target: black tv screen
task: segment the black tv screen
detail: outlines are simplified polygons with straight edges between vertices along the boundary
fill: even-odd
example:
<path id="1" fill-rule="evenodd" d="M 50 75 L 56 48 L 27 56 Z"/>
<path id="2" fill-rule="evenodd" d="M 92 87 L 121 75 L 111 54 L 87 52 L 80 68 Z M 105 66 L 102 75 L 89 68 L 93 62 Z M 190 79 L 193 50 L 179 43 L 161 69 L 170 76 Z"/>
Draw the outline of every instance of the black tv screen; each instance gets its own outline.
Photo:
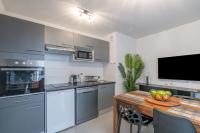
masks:
<path id="1" fill-rule="evenodd" d="M 161 79 L 166 79 L 183 80 L 200 81 L 200 54 L 197 54 L 193 55 L 188 55 L 172 57 L 158 58 L 158 78 Z"/>

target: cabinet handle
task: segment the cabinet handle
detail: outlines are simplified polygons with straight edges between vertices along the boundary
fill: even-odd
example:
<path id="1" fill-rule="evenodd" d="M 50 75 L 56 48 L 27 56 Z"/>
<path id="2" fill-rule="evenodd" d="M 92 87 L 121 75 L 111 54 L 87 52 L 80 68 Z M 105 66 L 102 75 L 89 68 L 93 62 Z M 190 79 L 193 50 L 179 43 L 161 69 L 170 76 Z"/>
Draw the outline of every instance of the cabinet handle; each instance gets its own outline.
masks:
<path id="1" fill-rule="evenodd" d="M 14 101 L 16 103 L 27 102 L 32 101 L 32 99 L 28 100 L 26 100 Z"/>
<path id="2" fill-rule="evenodd" d="M 33 106 L 26 108 L 26 110 L 30 110 L 40 108 L 42 106 L 38 105 L 37 106 Z"/>
<path id="3" fill-rule="evenodd" d="M 95 58 L 96 61 L 103 61 L 103 59 L 101 59 Z"/>
<path id="4" fill-rule="evenodd" d="M 42 52 L 44 51 L 32 50 L 27 50 L 25 51 L 34 52 Z"/>
<path id="5" fill-rule="evenodd" d="M 74 47 L 74 46 L 69 44 L 63 43 L 61 45 L 67 46 L 66 45 L 70 47 Z"/>
<path id="6" fill-rule="evenodd" d="M 93 46 L 89 45 L 84 45 L 91 48 L 93 48 Z"/>
<path id="7" fill-rule="evenodd" d="M 110 89 L 107 87 L 102 87 L 99 89 Z"/>

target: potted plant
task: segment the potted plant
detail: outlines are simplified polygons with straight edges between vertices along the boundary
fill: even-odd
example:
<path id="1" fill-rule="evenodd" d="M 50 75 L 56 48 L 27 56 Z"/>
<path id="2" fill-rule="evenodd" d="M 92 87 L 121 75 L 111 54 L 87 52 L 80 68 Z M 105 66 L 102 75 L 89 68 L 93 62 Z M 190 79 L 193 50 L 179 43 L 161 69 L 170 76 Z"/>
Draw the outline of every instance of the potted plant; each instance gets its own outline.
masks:
<path id="1" fill-rule="evenodd" d="M 121 63 L 120 62 L 118 68 L 120 72 L 123 79 L 123 85 L 125 89 L 128 92 L 137 90 L 136 89 L 136 82 L 137 80 L 141 75 L 144 68 L 144 64 L 141 58 L 138 54 L 133 55 L 129 53 L 125 55 L 125 65 L 124 65 Z"/>

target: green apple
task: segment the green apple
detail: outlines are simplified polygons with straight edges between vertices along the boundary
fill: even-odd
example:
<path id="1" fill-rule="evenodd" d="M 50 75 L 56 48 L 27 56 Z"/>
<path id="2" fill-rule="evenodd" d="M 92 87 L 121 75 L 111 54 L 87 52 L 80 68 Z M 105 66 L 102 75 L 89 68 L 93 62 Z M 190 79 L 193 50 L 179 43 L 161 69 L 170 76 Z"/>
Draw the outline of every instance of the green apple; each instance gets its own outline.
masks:
<path id="1" fill-rule="evenodd" d="M 164 90 L 158 90 L 157 92 L 160 96 L 164 96 L 166 94 Z"/>
<path id="2" fill-rule="evenodd" d="M 172 93 L 170 91 L 166 91 L 166 93 L 168 96 L 172 96 Z"/>
<path id="3" fill-rule="evenodd" d="M 149 91 L 151 92 L 150 93 L 153 98 L 155 98 L 155 97 L 157 93 L 157 91 L 153 89 Z"/>

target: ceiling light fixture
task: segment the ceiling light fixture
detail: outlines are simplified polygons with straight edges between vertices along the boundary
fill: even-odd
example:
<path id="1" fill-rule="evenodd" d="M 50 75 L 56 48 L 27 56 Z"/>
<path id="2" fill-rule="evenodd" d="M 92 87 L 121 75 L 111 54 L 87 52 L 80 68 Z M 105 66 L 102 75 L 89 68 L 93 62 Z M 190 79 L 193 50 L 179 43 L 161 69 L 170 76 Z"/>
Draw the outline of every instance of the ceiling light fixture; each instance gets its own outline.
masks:
<path id="1" fill-rule="evenodd" d="M 78 9 L 79 15 L 81 18 L 83 17 L 87 19 L 88 19 L 89 24 L 91 21 L 92 23 L 93 17 L 94 19 L 94 14 L 88 10 L 82 9 L 83 8 L 78 8 L 79 10 Z"/>

